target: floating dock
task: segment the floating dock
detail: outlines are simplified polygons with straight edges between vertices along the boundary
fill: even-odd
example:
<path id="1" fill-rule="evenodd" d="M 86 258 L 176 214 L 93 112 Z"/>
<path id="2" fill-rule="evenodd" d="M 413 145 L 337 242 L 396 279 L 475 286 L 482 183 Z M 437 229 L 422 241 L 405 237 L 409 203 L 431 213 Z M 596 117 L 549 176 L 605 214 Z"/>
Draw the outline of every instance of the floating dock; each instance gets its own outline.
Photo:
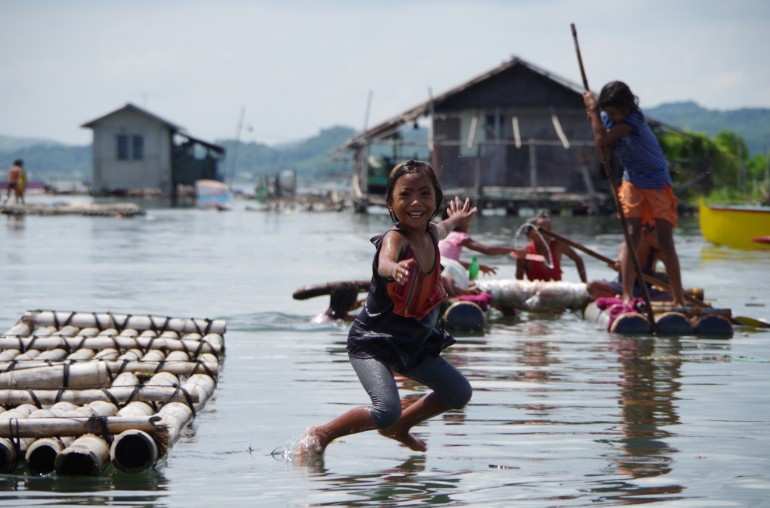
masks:
<path id="1" fill-rule="evenodd" d="M 0 205 L 0 213 L 5 215 L 18 216 L 32 215 L 39 216 L 50 216 L 73 215 L 104 217 L 132 217 L 146 214 L 145 211 L 137 205 L 132 203 L 113 203 L 109 204 L 58 204 L 50 205 L 48 204 Z"/>
<path id="2" fill-rule="evenodd" d="M 729 313 L 726 309 L 716 309 L 704 308 L 696 310 L 692 309 L 656 309 L 653 301 L 656 330 L 658 335 L 671 336 L 684 336 L 689 335 L 711 337 L 731 337 L 734 332 Z M 601 309 L 596 302 L 590 302 L 583 311 L 585 319 L 598 323 L 611 333 L 623 335 L 646 335 L 652 333 L 652 327 L 647 317 L 643 314 L 636 312 L 622 312 L 614 316 L 610 308 Z"/>
<path id="3" fill-rule="evenodd" d="M 164 458 L 183 430 L 213 395 L 224 356 L 224 334 L 227 326 L 223 320 L 174 318 L 148 315 L 49 311 L 28 311 L 0 339 L 0 474 L 23 468 L 34 474 L 98 475 L 108 470 L 108 466 L 130 473 L 145 471 Z"/>

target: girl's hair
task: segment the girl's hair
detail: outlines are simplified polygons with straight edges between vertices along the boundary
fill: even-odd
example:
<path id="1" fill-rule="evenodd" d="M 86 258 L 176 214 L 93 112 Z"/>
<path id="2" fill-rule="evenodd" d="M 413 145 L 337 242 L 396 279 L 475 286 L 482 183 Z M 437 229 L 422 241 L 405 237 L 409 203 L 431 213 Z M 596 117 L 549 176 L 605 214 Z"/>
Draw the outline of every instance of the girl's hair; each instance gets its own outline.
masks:
<path id="1" fill-rule="evenodd" d="M 604 86 L 599 94 L 598 105 L 600 109 L 606 109 L 606 107 L 614 107 L 624 111 L 639 111 L 638 101 L 639 101 L 637 96 L 633 94 L 627 84 L 621 81 L 611 81 Z"/>
<path id="2" fill-rule="evenodd" d="M 14 165 L 19 166 L 23 166 L 23 160 L 21 159 L 16 159 L 13 163 Z"/>
<path id="3" fill-rule="evenodd" d="M 435 215 L 440 208 L 443 200 L 443 193 L 434 170 L 430 164 L 424 161 L 412 160 L 407 160 L 396 165 L 391 171 L 389 175 L 386 193 L 386 203 L 388 206 L 392 203 L 393 191 L 396 183 L 399 178 L 407 174 L 422 174 L 427 175 L 434 189 L 436 201 L 436 208 L 431 215 Z M 391 213 L 391 218 L 395 219 Z"/>

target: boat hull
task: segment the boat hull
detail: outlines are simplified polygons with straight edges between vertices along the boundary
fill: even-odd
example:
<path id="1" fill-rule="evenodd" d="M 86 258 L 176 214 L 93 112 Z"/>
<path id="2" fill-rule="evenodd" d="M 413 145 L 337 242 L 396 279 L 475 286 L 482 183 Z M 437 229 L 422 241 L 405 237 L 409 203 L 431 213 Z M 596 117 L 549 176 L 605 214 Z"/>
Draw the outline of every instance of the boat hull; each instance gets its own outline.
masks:
<path id="1" fill-rule="evenodd" d="M 702 200 L 699 204 L 699 218 L 701 231 L 705 239 L 712 243 L 737 249 L 752 250 L 770 250 L 770 244 L 755 240 L 770 236 L 770 207 L 745 208 L 722 206 L 708 206 Z"/>

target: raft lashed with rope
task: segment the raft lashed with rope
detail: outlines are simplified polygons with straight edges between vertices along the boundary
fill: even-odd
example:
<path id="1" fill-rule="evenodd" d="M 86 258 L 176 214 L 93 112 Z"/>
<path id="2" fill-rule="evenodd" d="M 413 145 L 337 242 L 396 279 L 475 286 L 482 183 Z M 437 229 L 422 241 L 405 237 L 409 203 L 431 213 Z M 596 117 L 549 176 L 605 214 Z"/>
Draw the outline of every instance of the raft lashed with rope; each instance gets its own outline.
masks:
<path id="1" fill-rule="evenodd" d="M 126 472 L 139 472 L 151 467 L 166 455 L 185 427 L 213 395 L 223 358 L 226 323 L 222 320 L 176 318 L 146 315 L 66 312 L 41 310 L 27 312 L 0 337 L 0 473 L 8 473 L 21 466 L 36 474 L 56 473 L 62 475 L 101 474 L 109 465 Z"/>

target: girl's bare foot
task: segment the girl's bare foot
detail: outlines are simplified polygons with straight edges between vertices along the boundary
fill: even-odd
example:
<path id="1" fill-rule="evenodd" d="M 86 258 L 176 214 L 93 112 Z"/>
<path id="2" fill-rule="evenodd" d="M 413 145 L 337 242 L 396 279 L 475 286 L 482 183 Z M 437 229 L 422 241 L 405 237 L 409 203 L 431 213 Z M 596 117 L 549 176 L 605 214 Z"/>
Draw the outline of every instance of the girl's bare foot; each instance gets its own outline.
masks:
<path id="1" fill-rule="evenodd" d="M 408 432 L 397 429 L 387 428 L 389 429 L 380 429 L 379 433 L 388 438 L 396 440 L 405 446 L 415 451 L 425 452 L 427 449 L 425 442 L 415 437 Z"/>
<path id="2" fill-rule="evenodd" d="M 294 448 L 291 454 L 294 461 L 301 464 L 308 463 L 322 458 L 328 441 L 324 433 L 317 427 L 311 427 L 307 429 Z"/>

